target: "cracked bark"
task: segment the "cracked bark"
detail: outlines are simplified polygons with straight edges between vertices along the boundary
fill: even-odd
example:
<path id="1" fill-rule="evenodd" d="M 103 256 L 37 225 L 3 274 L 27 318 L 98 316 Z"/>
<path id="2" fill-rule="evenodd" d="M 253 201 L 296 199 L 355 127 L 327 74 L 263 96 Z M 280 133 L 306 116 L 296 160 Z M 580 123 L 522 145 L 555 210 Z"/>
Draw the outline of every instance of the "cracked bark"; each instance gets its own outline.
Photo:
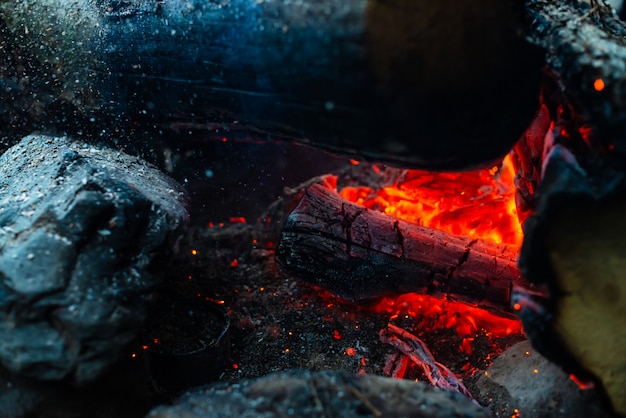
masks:
<path id="1" fill-rule="evenodd" d="M 521 277 L 516 262 L 516 250 L 506 246 L 459 236 L 395 219 L 381 213 L 365 209 L 341 198 L 338 194 L 319 185 L 313 185 L 307 190 L 296 208 L 288 217 L 282 232 L 276 255 L 277 263 L 287 273 L 324 288 L 345 299 L 360 302 L 387 295 L 415 292 L 458 301 L 489 310 L 502 316 L 514 317 L 510 302 L 511 289 L 515 286 L 529 286 Z"/>
<path id="2" fill-rule="evenodd" d="M 590 0 L 577 1 L 525 0 L 531 24 L 530 38 L 533 43 L 546 51 L 547 71 L 556 82 L 572 108 L 584 117 L 586 123 L 593 127 L 597 134 L 597 139 L 603 146 L 613 148 L 623 159 L 626 152 L 626 141 L 623 134 L 626 128 L 626 103 L 623 99 L 624 95 L 623 81 L 626 76 L 626 69 L 623 64 L 626 59 L 626 25 L 605 2 Z M 602 87 L 596 87 L 595 80 L 602 80 Z"/>

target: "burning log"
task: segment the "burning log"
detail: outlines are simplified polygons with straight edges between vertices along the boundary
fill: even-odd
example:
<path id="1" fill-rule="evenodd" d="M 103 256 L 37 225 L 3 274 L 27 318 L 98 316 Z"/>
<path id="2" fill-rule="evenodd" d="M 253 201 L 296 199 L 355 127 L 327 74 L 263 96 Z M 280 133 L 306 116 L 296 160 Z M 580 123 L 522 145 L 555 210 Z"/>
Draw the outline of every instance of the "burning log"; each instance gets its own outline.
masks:
<path id="1" fill-rule="evenodd" d="M 342 199 L 336 193 L 319 185 L 314 185 L 307 189 L 295 210 L 289 216 L 284 226 L 276 255 L 277 262 L 288 273 L 325 288 L 345 299 L 359 302 L 386 295 L 417 292 L 453 300 L 480 307 L 506 317 L 515 317 L 510 302 L 513 286 L 528 286 L 521 277 L 516 264 L 516 251 L 508 246 L 495 244 L 488 241 L 476 240 L 405 222 L 359 206 Z"/>
<path id="2" fill-rule="evenodd" d="M 141 160 L 110 149 L 76 142 L 70 139 L 46 136 L 29 136 L 0 156 L 0 185 L 2 192 L 0 227 L 0 362 L 10 373 L 42 381 L 69 382 L 78 385 L 84 385 L 100 377 L 120 358 L 126 347 L 137 335 L 148 314 L 148 301 L 160 278 L 157 274 L 160 260 L 167 259 L 188 223 L 187 195 L 181 186 Z"/>
<path id="3" fill-rule="evenodd" d="M 464 168 L 495 161 L 509 151 L 536 111 L 542 55 L 523 38 L 525 8 L 520 0 L 487 0 L 461 4 L 454 0 L 343 1 L 335 0 L 288 2 L 273 0 L 254 2 L 231 0 L 215 2 L 201 1 L 78 0 L 70 2 L 31 0 L 17 2 L 0 0 L 0 13 L 12 32 L 14 41 L 54 68 L 41 77 L 61 86 L 60 95 L 107 128 L 107 121 L 120 129 L 145 121 L 145 126 L 203 131 L 207 137 L 262 140 L 271 139 L 303 141 L 321 147 L 397 164 L 441 169 Z"/>
<path id="4" fill-rule="evenodd" d="M 544 103 L 540 108 L 535 118 L 525 133 L 515 146 L 511 154 L 516 170 L 515 180 L 514 180 L 516 191 L 515 200 L 515 204 L 519 222 L 523 224 L 528 217 L 532 214 L 535 208 L 535 193 L 540 182 L 542 164 L 546 147 L 544 145 L 545 137 L 550 127 L 550 112 Z"/>

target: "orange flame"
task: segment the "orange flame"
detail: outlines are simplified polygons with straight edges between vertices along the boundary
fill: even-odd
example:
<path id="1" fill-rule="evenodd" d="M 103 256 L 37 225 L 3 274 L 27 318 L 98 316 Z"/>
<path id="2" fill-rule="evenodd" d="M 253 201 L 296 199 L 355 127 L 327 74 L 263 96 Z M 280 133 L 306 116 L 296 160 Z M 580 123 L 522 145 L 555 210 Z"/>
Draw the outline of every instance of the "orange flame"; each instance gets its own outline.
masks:
<path id="1" fill-rule="evenodd" d="M 391 315 L 390 321 L 404 315 L 417 321 L 413 327 L 425 331 L 439 329 L 454 329 L 457 335 L 463 339 L 459 349 L 466 354 L 472 354 L 472 342 L 477 335 L 482 332 L 489 338 L 495 338 L 519 334 L 523 331 L 519 320 L 502 318 L 482 309 L 469 306 L 455 302 L 442 300 L 426 295 L 409 293 L 394 297 L 386 297 L 372 309 L 377 312 L 384 312 Z"/>
<path id="2" fill-rule="evenodd" d="M 517 215 L 515 202 L 514 167 L 511 159 L 508 155 L 499 166 L 475 171 L 459 173 L 437 173 L 419 170 L 407 170 L 395 185 L 376 190 L 368 187 L 346 187 L 339 192 L 343 198 L 373 210 L 377 210 L 406 221 L 445 231 L 450 233 L 512 246 L 518 250 L 524 237 Z M 393 298 L 386 298 L 374 307 L 375 311 L 388 313 L 392 320 L 401 315 L 407 315 L 419 321 L 415 328 L 426 330 L 454 328 L 456 332 L 463 340 L 459 349 L 466 354 L 471 354 L 474 337 L 481 331 L 491 338 L 522 333 L 520 321 L 501 318 L 481 309 L 417 294 L 406 294 Z"/>
<path id="3" fill-rule="evenodd" d="M 438 229 L 457 235 L 490 240 L 496 243 L 509 244 L 520 247 L 523 235 L 517 215 L 515 203 L 514 171 L 511 159 L 507 156 L 501 165 L 488 169 L 459 173 L 437 173 L 419 170 L 407 170 L 402 179 L 397 184 L 377 190 L 366 187 L 346 187 L 339 192 L 343 198 L 373 210 L 379 210 L 389 215 L 414 223 Z"/>

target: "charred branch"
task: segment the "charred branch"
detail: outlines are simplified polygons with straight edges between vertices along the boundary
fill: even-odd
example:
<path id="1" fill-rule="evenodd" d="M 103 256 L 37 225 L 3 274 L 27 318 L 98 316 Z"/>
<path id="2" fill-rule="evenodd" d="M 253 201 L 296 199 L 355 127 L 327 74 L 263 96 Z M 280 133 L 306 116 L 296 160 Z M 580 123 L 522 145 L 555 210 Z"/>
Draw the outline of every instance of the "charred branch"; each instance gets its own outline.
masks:
<path id="1" fill-rule="evenodd" d="M 512 286 L 526 286 L 517 268 L 515 249 L 485 241 L 473 240 L 422 226 L 411 224 L 359 206 L 344 200 L 335 193 L 319 185 L 313 185 L 307 190 L 296 208 L 290 215 L 285 223 L 277 251 L 277 262 L 288 273 L 325 288 L 343 298 L 354 301 L 364 301 L 385 295 L 416 292 L 457 301 L 486 309 L 503 316 L 514 317 L 510 302 Z"/>

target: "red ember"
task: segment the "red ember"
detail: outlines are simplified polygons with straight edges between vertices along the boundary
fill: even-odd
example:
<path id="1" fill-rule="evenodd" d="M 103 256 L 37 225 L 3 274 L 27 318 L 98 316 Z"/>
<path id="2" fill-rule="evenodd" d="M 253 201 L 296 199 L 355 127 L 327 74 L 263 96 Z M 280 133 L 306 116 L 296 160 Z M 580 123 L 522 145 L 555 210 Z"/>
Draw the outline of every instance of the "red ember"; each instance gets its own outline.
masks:
<path id="1" fill-rule="evenodd" d="M 394 185 L 377 190 L 367 187 L 346 187 L 339 192 L 344 199 L 404 220 L 451 233 L 510 245 L 518 249 L 524 236 L 517 215 L 515 203 L 514 168 L 508 155 L 500 165 L 488 169 L 459 173 L 437 173 L 419 170 L 407 170 L 401 181 Z M 462 353 L 471 354 L 474 338 L 481 330 L 490 338 L 519 334 L 523 331 L 519 321 L 499 317 L 479 308 L 475 308 L 459 303 L 416 294 L 405 294 L 397 297 L 385 298 L 373 308 L 377 311 L 389 313 L 391 320 L 401 315 L 408 315 L 421 323 L 415 324 L 415 329 L 429 330 L 454 328 L 457 334 L 463 339 L 459 348 Z"/>
<path id="2" fill-rule="evenodd" d="M 368 187 L 346 187 L 340 191 L 340 195 L 345 199 L 359 204 L 370 209 L 382 211 L 387 214 L 410 222 L 473 238 L 488 239 L 498 243 L 511 244 L 519 247 L 524 237 L 517 216 L 515 204 L 514 170 L 510 157 L 506 157 L 501 166 L 474 171 L 458 173 L 440 173 L 418 170 L 407 170 L 402 180 L 395 185 L 376 190 Z"/>

